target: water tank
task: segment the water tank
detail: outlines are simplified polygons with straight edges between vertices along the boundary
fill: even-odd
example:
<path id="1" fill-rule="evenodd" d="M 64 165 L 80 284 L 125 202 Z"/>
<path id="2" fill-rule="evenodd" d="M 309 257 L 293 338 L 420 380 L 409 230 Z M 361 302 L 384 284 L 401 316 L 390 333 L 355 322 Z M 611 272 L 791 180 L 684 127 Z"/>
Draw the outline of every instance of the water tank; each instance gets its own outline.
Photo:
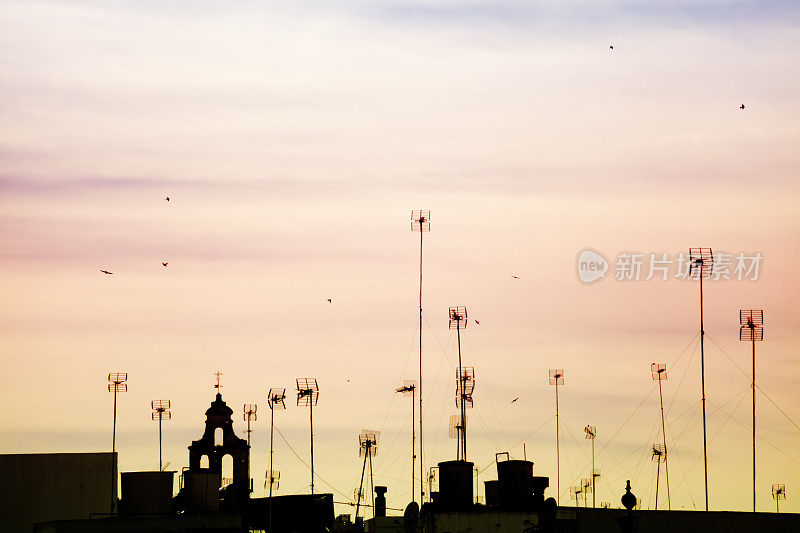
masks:
<path id="1" fill-rule="evenodd" d="M 173 494 L 173 488 L 174 472 L 149 471 L 143 472 L 125 472 L 121 473 L 122 498 L 120 504 L 120 510 L 123 514 L 132 515 L 159 514 L 169 514 L 171 510 L 171 502 Z"/>
<path id="2" fill-rule="evenodd" d="M 439 462 L 439 501 L 443 509 L 452 510 L 462 510 L 471 508 L 473 504 L 473 486 L 472 484 L 474 464 L 472 462 L 460 461 Z"/>
<path id="3" fill-rule="evenodd" d="M 484 481 L 485 493 L 486 506 L 495 506 L 499 504 L 499 489 L 497 480 Z"/>
<path id="4" fill-rule="evenodd" d="M 501 506 L 512 508 L 525 508 L 531 505 L 532 500 L 533 462 L 524 460 L 510 460 L 497 463 L 498 481 L 498 489 Z"/>
<path id="5" fill-rule="evenodd" d="M 211 513 L 219 511 L 219 494 L 220 478 L 218 474 L 206 472 L 191 472 L 187 471 L 183 473 L 184 485 L 184 492 L 186 496 L 185 507 L 188 512 L 199 513 Z"/>

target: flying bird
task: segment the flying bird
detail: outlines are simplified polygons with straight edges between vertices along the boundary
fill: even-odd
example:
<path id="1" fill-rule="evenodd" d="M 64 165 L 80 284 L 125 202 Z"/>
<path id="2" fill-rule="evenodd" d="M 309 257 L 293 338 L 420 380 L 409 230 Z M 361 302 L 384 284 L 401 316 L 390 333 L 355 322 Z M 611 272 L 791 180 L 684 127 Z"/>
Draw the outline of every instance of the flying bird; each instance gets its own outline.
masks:
<path id="1" fill-rule="evenodd" d="M 742 106 L 738 107 L 743 110 L 744 108 L 745 110 L 745 105 L 743 104 L 740 105 Z"/>
<path id="2" fill-rule="evenodd" d="M 332 299 L 330 298 L 328 298 L 327 301 L 328 303 L 332 303 Z"/>
<path id="3" fill-rule="evenodd" d="M 520 397 L 517 397 L 513 399 L 510 403 L 512 403 L 512 404 L 516 402 L 519 398 Z"/>
<path id="4" fill-rule="evenodd" d="M 480 325 L 480 322 L 478 320 L 474 320 L 474 322 L 478 325 Z"/>
<path id="5" fill-rule="evenodd" d="M 610 49 L 614 50 L 612 49 L 614 49 L 613 45 L 610 45 Z"/>
<path id="6" fill-rule="evenodd" d="M 112 275 L 114 273 L 106 270 L 102 270 L 101 268 L 100 272 L 101 272 L 108 275 Z"/>
<path id="7" fill-rule="evenodd" d="M 162 262 L 162 264 L 165 268 L 166 266 L 167 268 L 168 262 Z"/>
<path id="8" fill-rule="evenodd" d="M 170 199 L 167 195 L 167 197 L 165 197 L 165 199 L 168 203 L 170 200 Z"/>
<path id="9" fill-rule="evenodd" d="M 509 276 L 515 279 L 520 279 L 519 276 L 513 275 Z"/>

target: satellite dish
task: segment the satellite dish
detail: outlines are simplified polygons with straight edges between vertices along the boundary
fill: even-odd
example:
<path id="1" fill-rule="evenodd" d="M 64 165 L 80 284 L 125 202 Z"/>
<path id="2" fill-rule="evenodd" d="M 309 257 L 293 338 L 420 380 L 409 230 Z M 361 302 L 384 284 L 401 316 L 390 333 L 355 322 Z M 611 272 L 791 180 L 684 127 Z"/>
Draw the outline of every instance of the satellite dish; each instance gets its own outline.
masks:
<path id="1" fill-rule="evenodd" d="M 409 533 L 416 531 L 420 510 L 417 502 L 411 502 L 406 506 L 403 517 L 403 525 L 406 532 Z"/>

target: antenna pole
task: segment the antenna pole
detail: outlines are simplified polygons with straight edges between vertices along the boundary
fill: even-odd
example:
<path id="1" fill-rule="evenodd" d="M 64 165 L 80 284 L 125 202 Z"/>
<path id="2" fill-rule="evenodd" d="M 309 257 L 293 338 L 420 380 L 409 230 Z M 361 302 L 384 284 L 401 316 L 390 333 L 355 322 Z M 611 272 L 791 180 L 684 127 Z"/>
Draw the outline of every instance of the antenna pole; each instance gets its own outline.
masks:
<path id="1" fill-rule="evenodd" d="M 655 510 L 658 510 L 658 494 L 659 488 L 660 466 L 660 462 L 661 464 L 660 457 L 657 463 L 657 477 L 656 482 L 655 503 Z"/>
<path id="2" fill-rule="evenodd" d="M 117 404 L 117 387 L 115 383 L 114 391 L 113 414 L 112 446 L 112 474 L 111 497 L 111 501 L 110 514 L 113 515 L 114 509 L 114 496 L 117 476 L 116 472 L 115 449 L 115 436 L 116 426 Z"/>
<path id="3" fill-rule="evenodd" d="M 557 454 L 557 504 L 560 504 L 560 452 L 559 443 L 559 417 L 558 386 L 558 382 L 557 378 L 555 384 L 556 406 L 556 432 Z"/>
<path id="4" fill-rule="evenodd" d="M 310 439 L 311 461 L 311 494 L 314 495 L 314 464 L 313 441 L 313 402 L 309 403 L 310 413 Z"/>
<path id="5" fill-rule="evenodd" d="M 128 376 L 126 372 L 116 372 L 108 374 L 107 381 L 108 381 L 107 390 L 114 393 L 113 402 L 113 413 L 111 466 L 112 476 L 111 482 L 110 507 L 110 515 L 114 514 L 115 496 L 117 481 L 116 442 L 117 395 L 118 392 L 127 392 L 127 382 Z"/>
<path id="6" fill-rule="evenodd" d="M 460 322 L 457 330 L 458 350 L 459 388 L 461 423 L 461 435 L 462 439 L 461 444 L 461 459 L 466 461 L 466 452 L 467 448 L 466 443 L 466 418 L 464 400 L 464 377 L 462 374 L 462 363 L 460 337 Z"/>
<path id="7" fill-rule="evenodd" d="M 375 517 L 375 503 L 374 488 L 373 471 L 372 460 L 371 445 L 368 443 L 367 454 L 369 458 L 370 472 L 370 484 L 372 496 L 372 510 L 373 520 Z"/>
<path id="8" fill-rule="evenodd" d="M 423 439 L 423 406 L 422 381 L 423 373 L 422 358 L 423 350 L 422 346 L 423 328 L 423 306 L 422 302 L 423 274 L 423 232 L 421 229 L 420 234 L 420 266 L 419 289 L 419 389 L 420 393 L 419 397 L 420 411 L 419 421 L 420 431 L 420 477 L 421 481 L 420 486 L 420 506 L 422 505 L 424 496 L 422 481 L 424 470 L 423 464 L 424 462 Z"/>
<path id="9" fill-rule="evenodd" d="M 671 510 L 671 501 L 669 485 L 668 462 L 668 453 L 666 444 L 665 425 L 662 390 L 661 379 L 658 380 L 659 387 L 660 407 L 661 412 L 662 434 L 664 450 L 664 457 L 666 478 L 668 501 L 668 510 Z M 657 487 L 657 493 L 658 491 L 658 485 Z"/>
<path id="10" fill-rule="evenodd" d="M 159 471 L 163 471 L 162 454 L 162 420 L 160 416 L 159 418 Z"/>
<path id="11" fill-rule="evenodd" d="M 270 466 L 269 493 L 269 532 L 273 533 L 272 524 L 272 502 L 274 478 L 273 461 L 273 449 L 274 427 L 274 409 L 270 403 L 271 409 L 270 408 L 271 416 L 270 439 L 270 447 L 269 462 Z"/>
<path id="12" fill-rule="evenodd" d="M 704 366 L 704 338 L 703 315 L 703 286 L 704 268 L 701 263 L 699 286 L 700 288 L 700 336 L 701 358 L 701 381 L 702 403 L 703 429 L 703 444 L 704 466 L 705 509 L 708 512 L 708 479 L 707 456 L 707 440 L 706 417 L 706 404 L 705 389 Z"/>
<path id="13" fill-rule="evenodd" d="M 595 506 L 594 497 L 595 492 L 594 487 L 594 477 L 595 479 L 594 470 L 594 439 L 592 439 L 592 508 L 593 510 Z"/>
<path id="14" fill-rule="evenodd" d="M 415 397 L 414 399 L 416 386 L 412 391 L 412 470 L 411 474 L 412 480 L 412 489 L 411 491 L 412 501 L 415 501 L 415 460 L 416 456 L 415 451 Z M 420 485 L 422 488 L 422 477 L 420 481 Z"/>
<path id="15" fill-rule="evenodd" d="M 753 325 L 751 327 L 752 335 L 752 397 L 753 407 L 752 411 L 753 433 L 752 439 L 753 457 L 753 512 L 756 512 L 756 397 L 755 374 L 755 338 L 756 338 Z"/>
<path id="16" fill-rule="evenodd" d="M 357 500 L 355 518 L 356 520 L 358 517 L 360 502 L 363 496 L 363 483 L 365 471 L 367 460 L 367 453 L 364 456 L 364 461 L 362 465 L 362 471 L 360 484 L 359 489 L 356 500 Z"/>

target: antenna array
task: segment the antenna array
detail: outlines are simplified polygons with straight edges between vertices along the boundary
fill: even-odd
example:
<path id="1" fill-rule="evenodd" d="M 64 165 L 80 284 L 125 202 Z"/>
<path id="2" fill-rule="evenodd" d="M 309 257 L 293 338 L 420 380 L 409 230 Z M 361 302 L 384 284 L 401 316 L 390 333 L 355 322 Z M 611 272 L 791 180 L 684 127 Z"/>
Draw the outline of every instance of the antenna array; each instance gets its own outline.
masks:
<path id="1" fill-rule="evenodd" d="M 558 389 L 559 385 L 563 386 L 565 382 L 564 377 L 564 369 L 549 369 L 549 384 L 555 386 L 556 414 L 556 439 L 557 461 L 557 504 L 560 504 L 560 446 L 559 433 L 560 429 L 559 424 L 559 406 Z"/>
<path id="2" fill-rule="evenodd" d="M 159 423 L 159 471 L 163 471 L 162 456 L 162 420 L 171 420 L 171 411 L 169 411 L 171 404 L 170 399 L 151 400 L 151 408 L 152 410 L 151 417 L 153 421 L 157 420 Z"/>
<path id="3" fill-rule="evenodd" d="M 667 365 L 664 363 L 651 363 L 651 379 L 658 381 L 660 406 L 661 423 L 662 441 L 662 445 L 661 449 L 665 466 L 668 502 L 668 510 L 671 510 L 671 498 L 669 484 L 669 474 L 667 456 L 667 451 L 665 427 L 665 419 L 663 403 L 662 381 L 666 381 L 668 377 L 667 370 Z M 657 511 L 658 497 L 658 472 L 657 475 L 655 508 Z"/>
<path id="4" fill-rule="evenodd" d="M 713 269 L 713 253 L 711 248 L 699 247 L 694 247 L 689 249 L 689 254 L 690 272 L 694 279 L 699 279 L 700 297 L 700 336 L 701 358 L 701 391 L 702 405 L 703 439 L 704 475 L 705 503 L 705 510 L 708 511 L 708 472 L 707 449 L 706 404 L 705 389 L 704 356 L 704 340 L 703 311 L 703 279 L 711 276 Z"/>
<path id="5" fill-rule="evenodd" d="M 114 513 L 115 495 L 117 482 L 116 463 L 115 456 L 116 452 L 115 447 L 116 435 L 117 393 L 128 392 L 127 380 L 129 375 L 125 372 L 108 373 L 108 391 L 113 393 L 113 418 L 112 441 L 112 454 L 111 458 L 112 464 L 111 503 L 110 510 L 110 515 Z"/>
<path id="6" fill-rule="evenodd" d="M 305 407 L 309 407 L 310 421 L 310 440 L 311 462 L 311 494 L 314 495 L 314 463 L 313 440 L 313 407 L 318 404 L 319 390 L 316 378 L 296 378 L 297 402 L 297 406 Z"/>
<path id="7" fill-rule="evenodd" d="M 407 397 L 411 396 L 412 412 L 412 422 L 411 426 L 412 438 L 412 444 L 411 448 L 412 460 L 411 476 L 412 480 L 411 491 L 412 501 L 415 501 L 415 461 L 416 457 L 415 444 L 415 401 L 414 397 L 417 388 L 415 380 L 404 380 L 402 386 L 395 389 L 395 392 Z M 423 482 L 421 478 L 420 482 L 421 486 Z"/>
<path id="8" fill-rule="evenodd" d="M 753 512 L 756 512 L 756 408 L 755 361 L 755 341 L 763 341 L 763 310 L 759 309 L 742 310 L 739 311 L 740 325 L 740 341 L 750 341 L 752 346 L 752 380 L 751 384 L 752 394 L 752 423 L 753 427 L 752 438 L 753 489 Z"/>
<path id="9" fill-rule="evenodd" d="M 430 210 L 412 210 L 411 215 L 411 231 L 420 233 L 419 264 L 419 364 L 419 381 L 418 385 L 419 399 L 419 448 L 420 464 L 419 468 L 420 476 L 420 506 L 422 505 L 424 497 L 424 491 L 422 482 L 424 469 L 423 438 L 423 397 L 422 393 L 423 359 L 422 339 L 423 335 L 423 234 L 430 231 Z"/>

